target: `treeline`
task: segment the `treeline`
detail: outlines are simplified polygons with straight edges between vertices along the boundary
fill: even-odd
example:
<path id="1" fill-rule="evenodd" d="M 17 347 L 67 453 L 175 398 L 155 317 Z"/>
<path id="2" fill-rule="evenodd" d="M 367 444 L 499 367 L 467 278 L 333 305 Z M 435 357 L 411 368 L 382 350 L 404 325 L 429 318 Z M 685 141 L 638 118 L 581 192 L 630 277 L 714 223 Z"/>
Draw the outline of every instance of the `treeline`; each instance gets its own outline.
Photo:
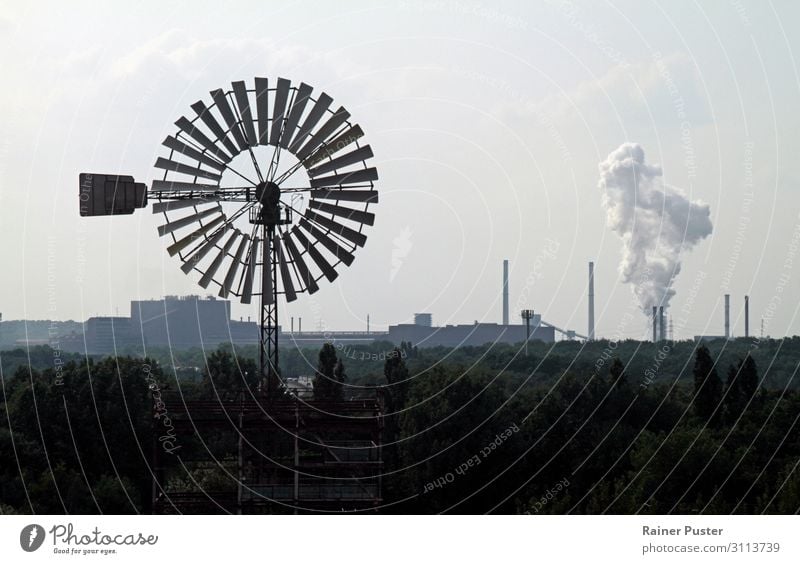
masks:
<path id="1" fill-rule="evenodd" d="M 477 366 L 515 378 L 522 378 L 533 384 L 545 384 L 568 374 L 578 377 L 595 373 L 599 359 L 615 357 L 622 361 L 635 383 L 671 381 L 676 377 L 691 384 L 693 359 L 698 344 L 692 341 L 666 341 L 656 344 L 634 340 L 618 341 L 597 340 L 592 342 L 560 341 L 555 343 L 531 342 L 526 356 L 523 346 L 502 344 L 453 348 L 439 347 L 418 349 L 405 344 L 400 346 L 404 358 L 412 373 L 422 372 L 441 363 Z M 780 340 L 745 338 L 712 341 L 706 344 L 715 363 L 726 367 L 749 355 L 760 368 L 764 387 L 771 389 L 800 389 L 800 378 L 794 377 L 796 367 L 800 364 L 800 336 Z M 345 364 L 350 382 L 359 385 L 379 385 L 382 381 L 383 364 L 396 345 L 388 342 L 377 342 L 367 345 L 350 345 L 333 341 L 332 345 L 338 357 Z M 157 360 L 164 369 L 186 380 L 201 380 L 205 368 L 205 360 L 210 350 L 197 348 L 185 350 L 148 347 L 147 356 Z M 282 347 L 279 353 L 283 377 L 315 376 L 319 347 L 301 348 Z M 237 357 L 258 360 L 258 351 L 255 346 L 231 347 L 223 347 Z M 654 365 L 654 358 L 660 355 L 659 363 Z M 135 355 L 133 350 L 123 352 Z"/>
<path id="2" fill-rule="evenodd" d="M 0 349 L 6 348 L 10 349 L 18 346 L 17 341 L 33 340 L 54 342 L 63 337 L 73 334 L 83 334 L 83 322 L 73 321 L 27 320 L 7 320 L 0 322 Z"/>
<path id="3" fill-rule="evenodd" d="M 63 365 L 71 361 L 79 362 L 86 357 L 78 353 L 69 353 L 44 345 L 39 345 L 26 348 L 18 348 L 0 352 L 0 376 L 6 376 L 15 375 L 21 367 L 25 370 L 29 368 L 38 371 Z"/>
<path id="4" fill-rule="evenodd" d="M 543 343 L 530 347 L 528 356 L 514 346 L 479 350 L 418 350 L 408 345 L 389 350 L 367 376 L 380 388 L 385 403 L 383 512 L 402 513 L 761 513 L 796 513 L 800 507 L 800 432 L 800 396 L 791 377 L 769 383 L 768 370 L 784 363 L 783 355 L 797 354 L 794 340 L 774 345 L 735 342 L 698 348 L 692 344 L 593 343 L 583 349 L 579 343 L 566 343 L 551 355 Z M 235 398 L 240 391 L 260 384 L 255 360 L 223 349 L 209 355 L 196 382 L 162 370 L 155 359 L 114 358 L 65 364 L 58 382 L 53 366 L 42 370 L 20 368 L 14 377 L 4 377 L 0 411 L 0 507 L 4 513 L 126 513 L 150 511 L 150 452 L 153 429 L 151 382 L 194 398 Z M 306 356 L 314 374 L 316 399 L 347 398 L 363 392 L 361 365 L 332 344 Z"/>

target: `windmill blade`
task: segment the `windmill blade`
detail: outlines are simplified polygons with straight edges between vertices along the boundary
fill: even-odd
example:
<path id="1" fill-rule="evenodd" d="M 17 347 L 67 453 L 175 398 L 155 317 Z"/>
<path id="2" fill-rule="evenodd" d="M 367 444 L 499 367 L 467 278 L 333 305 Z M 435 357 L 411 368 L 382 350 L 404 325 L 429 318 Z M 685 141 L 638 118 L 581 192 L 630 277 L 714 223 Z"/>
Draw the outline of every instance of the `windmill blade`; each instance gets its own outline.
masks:
<path id="1" fill-rule="evenodd" d="M 240 150 L 247 149 L 247 143 L 241 130 L 237 122 L 236 117 L 228 101 L 227 96 L 223 90 L 218 89 L 210 92 L 210 93 L 216 105 L 238 145 Z M 237 149 L 234 153 L 239 151 Z"/>
<path id="2" fill-rule="evenodd" d="M 211 191 L 215 191 L 219 189 L 218 185 L 197 184 L 195 183 L 169 180 L 153 180 L 151 187 L 151 191 L 188 192 L 198 192 L 203 193 Z"/>
<path id="3" fill-rule="evenodd" d="M 181 269 L 185 274 L 189 274 L 198 263 L 207 255 L 209 251 L 215 247 L 232 226 L 231 222 L 227 222 L 218 230 L 209 237 L 207 241 L 197 248 L 193 254 L 189 256 L 181 267 Z"/>
<path id="4" fill-rule="evenodd" d="M 216 207 L 204 210 L 191 215 L 165 224 L 158 227 L 159 236 L 163 236 L 204 219 L 215 213 L 221 212 L 221 208 L 218 204 Z"/>
<path id="5" fill-rule="evenodd" d="M 214 142 L 210 139 L 197 128 L 185 117 L 182 117 L 174 123 L 185 133 L 195 140 L 209 152 L 217 157 L 222 162 L 226 164 L 230 162 L 232 157 L 227 154 L 216 146 Z"/>
<path id="6" fill-rule="evenodd" d="M 274 107 L 272 117 L 272 128 L 270 132 L 270 144 L 277 146 L 282 129 L 282 123 L 288 99 L 291 83 L 288 79 L 279 78 L 276 91 Z"/>
<path id="7" fill-rule="evenodd" d="M 221 178 L 220 175 L 181 163 L 170 160 L 160 156 L 155 163 L 155 167 L 170 171 L 174 171 L 191 176 L 213 180 L 219 182 Z"/>
<path id="8" fill-rule="evenodd" d="M 312 130 L 324 116 L 333 100 L 330 96 L 323 92 L 320 96 L 308 115 L 289 147 L 289 151 L 295 154 L 300 147 L 303 141 L 310 135 Z"/>
<path id="9" fill-rule="evenodd" d="M 207 224 L 202 226 L 192 233 L 179 240 L 167 247 L 167 251 L 170 256 L 174 256 L 193 243 L 200 237 L 204 235 L 213 229 L 218 225 L 225 220 L 225 215 L 222 214 Z"/>
<path id="10" fill-rule="evenodd" d="M 258 121 L 258 144 L 264 145 L 268 144 L 269 103 L 268 102 L 269 96 L 268 79 L 259 77 L 255 77 L 256 106 Z"/>
<path id="11" fill-rule="evenodd" d="M 328 213 L 353 221 L 369 225 L 374 225 L 374 214 L 372 213 L 317 201 L 312 200 L 308 203 L 310 207 L 318 210 L 321 212 Z"/>
<path id="12" fill-rule="evenodd" d="M 312 188 L 320 188 L 341 185 L 362 183 L 374 181 L 378 179 L 378 174 L 376 168 L 372 167 L 371 168 L 361 169 L 349 172 L 323 177 L 314 178 L 309 181 Z"/>
<path id="13" fill-rule="evenodd" d="M 279 266 L 283 288 L 288 303 L 297 299 L 297 295 L 291 277 L 290 271 L 280 240 L 276 231 L 273 244 L 275 245 L 278 255 Z"/>
<path id="14" fill-rule="evenodd" d="M 309 194 L 311 199 L 323 199 L 372 203 L 378 204 L 379 200 L 379 193 L 375 190 L 355 190 L 334 189 L 330 190 L 311 190 Z"/>
<path id="15" fill-rule="evenodd" d="M 312 178 L 320 174 L 333 171 L 357 163 L 365 161 L 374 156 L 371 148 L 368 144 L 355 150 L 345 154 L 307 170 L 308 176 Z"/>
<path id="16" fill-rule="evenodd" d="M 328 280 L 332 282 L 339 276 L 335 270 L 314 245 L 311 244 L 303 233 L 296 225 L 292 230 L 292 232 L 303 250 L 304 248 L 309 255 Z"/>
<path id="17" fill-rule="evenodd" d="M 248 145 L 252 146 L 256 145 L 256 136 L 251 109 L 250 102 L 246 86 L 244 81 L 235 81 L 232 85 L 236 102 Z"/>
<path id="18" fill-rule="evenodd" d="M 363 234 L 318 214 L 307 208 L 305 215 L 307 219 L 316 223 L 321 226 L 328 228 L 330 231 L 355 244 L 363 247 L 366 241 L 366 236 Z"/>
<path id="19" fill-rule="evenodd" d="M 208 155 L 203 153 L 172 136 L 168 136 L 162 143 L 162 145 L 190 158 L 198 161 L 222 172 L 226 167 L 224 163 L 222 163 Z"/>
<path id="20" fill-rule="evenodd" d="M 355 257 L 347 250 L 342 247 L 324 232 L 314 226 L 304 218 L 299 219 L 299 224 L 312 235 L 335 256 L 347 265 L 351 265 Z"/>
<path id="21" fill-rule="evenodd" d="M 310 98 L 313 88 L 305 83 L 301 83 L 297 90 L 280 139 L 280 146 L 284 148 L 288 147 L 302 116 L 304 110 Z"/>
<path id="22" fill-rule="evenodd" d="M 209 198 L 196 198 L 180 200 L 174 200 L 155 203 L 152 207 L 153 214 L 163 213 L 168 211 L 172 211 L 189 207 L 200 206 L 200 205 L 214 203 L 218 201 L 218 197 L 213 197 Z"/>
<path id="23" fill-rule="evenodd" d="M 302 148 L 295 152 L 295 156 L 300 160 L 304 160 L 312 152 L 336 132 L 340 126 L 346 122 L 350 115 L 345 108 L 340 107 L 320 128 L 309 140 Z"/>
<path id="24" fill-rule="evenodd" d="M 303 160 L 306 167 L 313 166 L 343 149 L 356 141 L 364 135 L 360 126 L 356 125 L 346 130 L 334 139 L 328 141 L 311 156 Z"/>
<path id="25" fill-rule="evenodd" d="M 273 288 L 272 271 L 272 267 L 271 263 L 273 254 L 272 247 L 273 243 L 270 237 L 265 237 L 261 244 L 265 245 L 263 256 L 265 257 L 261 269 L 262 281 L 261 292 L 263 304 L 272 304 L 275 302 L 275 298 Z"/>
<path id="26" fill-rule="evenodd" d="M 237 154 L 238 150 L 236 146 L 230 139 L 223 128 L 210 112 L 209 110 L 202 101 L 199 101 L 191 105 L 192 108 L 209 129 L 226 148 L 232 155 Z"/>
<path id="27" fill-rule="evenodd" d="M 241 303 L 246 304 L 251 304 L 253 284 L 256 266 L 258 258 L 258 251 L 260 239 L 255 236 L 248 254 L 249 257 L 247 265 L 243 275 L 244 277 L 241 299 Z"/>
<path id="28" fill-rule="evenodd" d="M 230 249 L 241 233 L 237 228 L 232 233 L 220 251 L 209 266 L 199 281 L 199 285 L 204 288 L 208 286 L 227 255 Z"/>
<path id="29" fill-rule="evenodd" d="M 250 239 L 249 235 L 245 234 L 235 254 L 223 284 L 220 289 L 219 293 L 219 297 L 226 298 L 230 292 L 235 280 L 238 269 L 241 263 L 241 259 L 248 245 Z"/>
<path id="30" fill-rule="evenodd" d="M 315 293 L 319 288 L 314 278 L 311 274 L 300 252 L 299 252 L 291 239 L 291 232 L 287 231 L 283 235 L 282 237 L 284 244 L 296 267 L 300 276 L 301 281 L 310 294 Z"/>

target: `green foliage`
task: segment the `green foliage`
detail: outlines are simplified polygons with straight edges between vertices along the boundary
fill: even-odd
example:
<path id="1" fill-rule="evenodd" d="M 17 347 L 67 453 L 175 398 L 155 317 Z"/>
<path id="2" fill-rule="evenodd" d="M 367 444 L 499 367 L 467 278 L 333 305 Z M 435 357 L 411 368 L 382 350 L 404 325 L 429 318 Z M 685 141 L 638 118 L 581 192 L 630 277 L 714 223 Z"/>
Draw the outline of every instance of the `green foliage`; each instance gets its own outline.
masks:
<path id="1" fill-rule="evenodd" d="M 710 420 L 718 411 L 722 394 L 722 383 L 716 371 L 715 366 L 708 349 L 704 346 L 700 346 L 697 350 L 695 363 L 693 372 L 695 397 L 694 404 L 695 411 L 699 417 L 706 420 Z"/>
<path id="2" fill-rule="evenodd" d="M 337 357 L 336 350 L 333 345 L 326 342 L 320 350 L 318 357 L 318 365 L 315 378 L 313 382 L 314 396 L 315 400 L 331 400 L 342 399 L 343 395 L 343 385 L 345 376 L 343 364 Z"/>
<path id="3" fill-rule="evenodd" d="M 304 355 L 283 354 L 283 375 L 294 370 L 316 375 L 315 392 L 321 398 L 350 397 L 343 384 L 370 381 L 378 386 L 384 402 L 383 491 L 386 512 L 409 513 L 672 513 L 796 513 L 800 507 L 800 435 L 797 431 L 800 395 L 785 372 L 797 356 L 800 340 L 781 343 L 743 341 L 697 348 L 694 343 L 672 343 L 666 353 L 648 343 L 623 342 L 610 347 L 608 342 L 531 344 L 528 357 L 512 346 L 417 350 L 405 343 L 396 349 L 384 343 L 354 350 L 330 344 Z M 201 358 L 174 356 L 182 368 L 163 370 L 155 359 L 115 358 L 66 362 L 62 369 L 19 366 L 12 377 L 3 372 L 0 405 L 0 513 L 132 513 L 150 510 L 153 397 L 146 374 L 150 373 L 160 389 L 178 390 L 188 398 L 230 401 L 260 385 L 256 357 L 245 349 L 226 347 Z M 202 443 L 189 435 L 180 438 L 186 460 L 205 448 L 221 461 L 218 467 L 193 467 L 190 474 L 171 477 L 165 488 L 231 491 L 238 443 L 228 434 L 205 434 Z M 724 388 L 715 367 L 728 367 Z M 181 376 L 198 361 L 196 377 Z M 53 351 L 42 349 L 42 354 L 51 361 Z"/>
<path id="4" fill-rule="evenodd" d="M 164 382 L 162 372 L 147 359 L 109 358 L 98 362 L 68 363 L 58 373 L 53 369 L 19 371 L 3 397 L 0 434 L 0 503 L 10 505 L 20 512 L 53 513 L 128 513 L 146 510 L 149 505 L 150 474 L 147 465 L 152 439 L 151 399 L 145 366 L 157 381 Z"/>
<path id="5" fill-rule="evenodd" d="M 256 394 L 260 380 L 260 375 L 256 364 L 252 359 L 239 357 L 234 353 L 224 349 L 219 349 L 210 354 L 207 359 L 204 373 L 200 385 L 200 395 L 206 399 L 218 399 L 222 401 L 236 399 L 243 394 L 247 397 Z"/>

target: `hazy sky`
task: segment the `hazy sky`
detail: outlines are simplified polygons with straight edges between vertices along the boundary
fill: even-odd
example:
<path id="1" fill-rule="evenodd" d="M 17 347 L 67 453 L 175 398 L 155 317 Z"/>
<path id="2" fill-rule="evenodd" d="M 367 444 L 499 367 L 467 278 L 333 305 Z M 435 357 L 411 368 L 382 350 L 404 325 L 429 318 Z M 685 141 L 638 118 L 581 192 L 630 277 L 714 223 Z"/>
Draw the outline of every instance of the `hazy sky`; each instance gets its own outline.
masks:
<path id="1" fill-rule="evenodd" d="M 501 259 L 510 258 L 512 320 L 523 307 L 533 308 L 552 324 L 586 333 L 587 261 L 596 260 L 597 335 L 643 337 L 647 326 L 618 270 L 623 242 L 605 221 L 597 165 L 624 142 L 640 143 L 650 164 L 661 164 L 664 182 L 710 205 L 713 233 L 683 257 L 672 306 L 676 337 L 722 332 L 722 295 L 731 293 L 734 334 L 743 334 L 742 295 L 751 295 L 751 331 L 757 335 L 761 317 L 772 336 L 799 332 L 800 142 L 798 65 L 800 6 L 797 2 L 470 2 L 425 0 L 400 2 L 216 2 L 0 3 L 0 223 L 3 233 L 0 308 L 4 319 L 83 319 L 94 314 L 127 313 L 130 300 L 202 292 L 166 253 L 150 211 L 113 218 L 79 218 L 77 192 L 79 171 L 126 173 L 149 183 L 163 138 L 174 131 L 173 122 L 210 91 L 257 75 L 302 80 L 333 95 L 364 129 L 380 172 L 378 218 L 355 262 L 336 281 L 282 309 L 282 316 L 303 316 L 304 328 L 359 329 L 370 313 L 373 329 L 409 320 L 414 312 L 432 312 L 436 324 L 500 320 Z M 234 316 L 258 315 L 254 306 L 234 305 Z"/>

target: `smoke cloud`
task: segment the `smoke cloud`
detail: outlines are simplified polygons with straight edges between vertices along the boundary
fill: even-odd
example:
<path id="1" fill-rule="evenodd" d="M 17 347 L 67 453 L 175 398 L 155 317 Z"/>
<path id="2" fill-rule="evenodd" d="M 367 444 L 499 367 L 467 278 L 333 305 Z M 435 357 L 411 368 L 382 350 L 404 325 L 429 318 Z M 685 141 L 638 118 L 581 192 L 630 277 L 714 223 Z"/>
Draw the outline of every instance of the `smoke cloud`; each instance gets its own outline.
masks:
<path id="1" fill-rule="evenodd" d="M 675 292 L 671 285 L 681 270 L 681 253 L 689 250 L 713 232 L 709 206 L 700 200 L 690 201 L 683 192 L 662 182 L 662 170 L 660 166 L 646 164 L 644 149 L 636 143 L 624 143 L 599 164 L 603 208 L 607 211 L 607 223 L 623 240 L 623 249 L 619 270 L 624 282 L 632 284 L 642 310 L 648 316 L 652 305 L 662 305 L 666 308 Z"/>

